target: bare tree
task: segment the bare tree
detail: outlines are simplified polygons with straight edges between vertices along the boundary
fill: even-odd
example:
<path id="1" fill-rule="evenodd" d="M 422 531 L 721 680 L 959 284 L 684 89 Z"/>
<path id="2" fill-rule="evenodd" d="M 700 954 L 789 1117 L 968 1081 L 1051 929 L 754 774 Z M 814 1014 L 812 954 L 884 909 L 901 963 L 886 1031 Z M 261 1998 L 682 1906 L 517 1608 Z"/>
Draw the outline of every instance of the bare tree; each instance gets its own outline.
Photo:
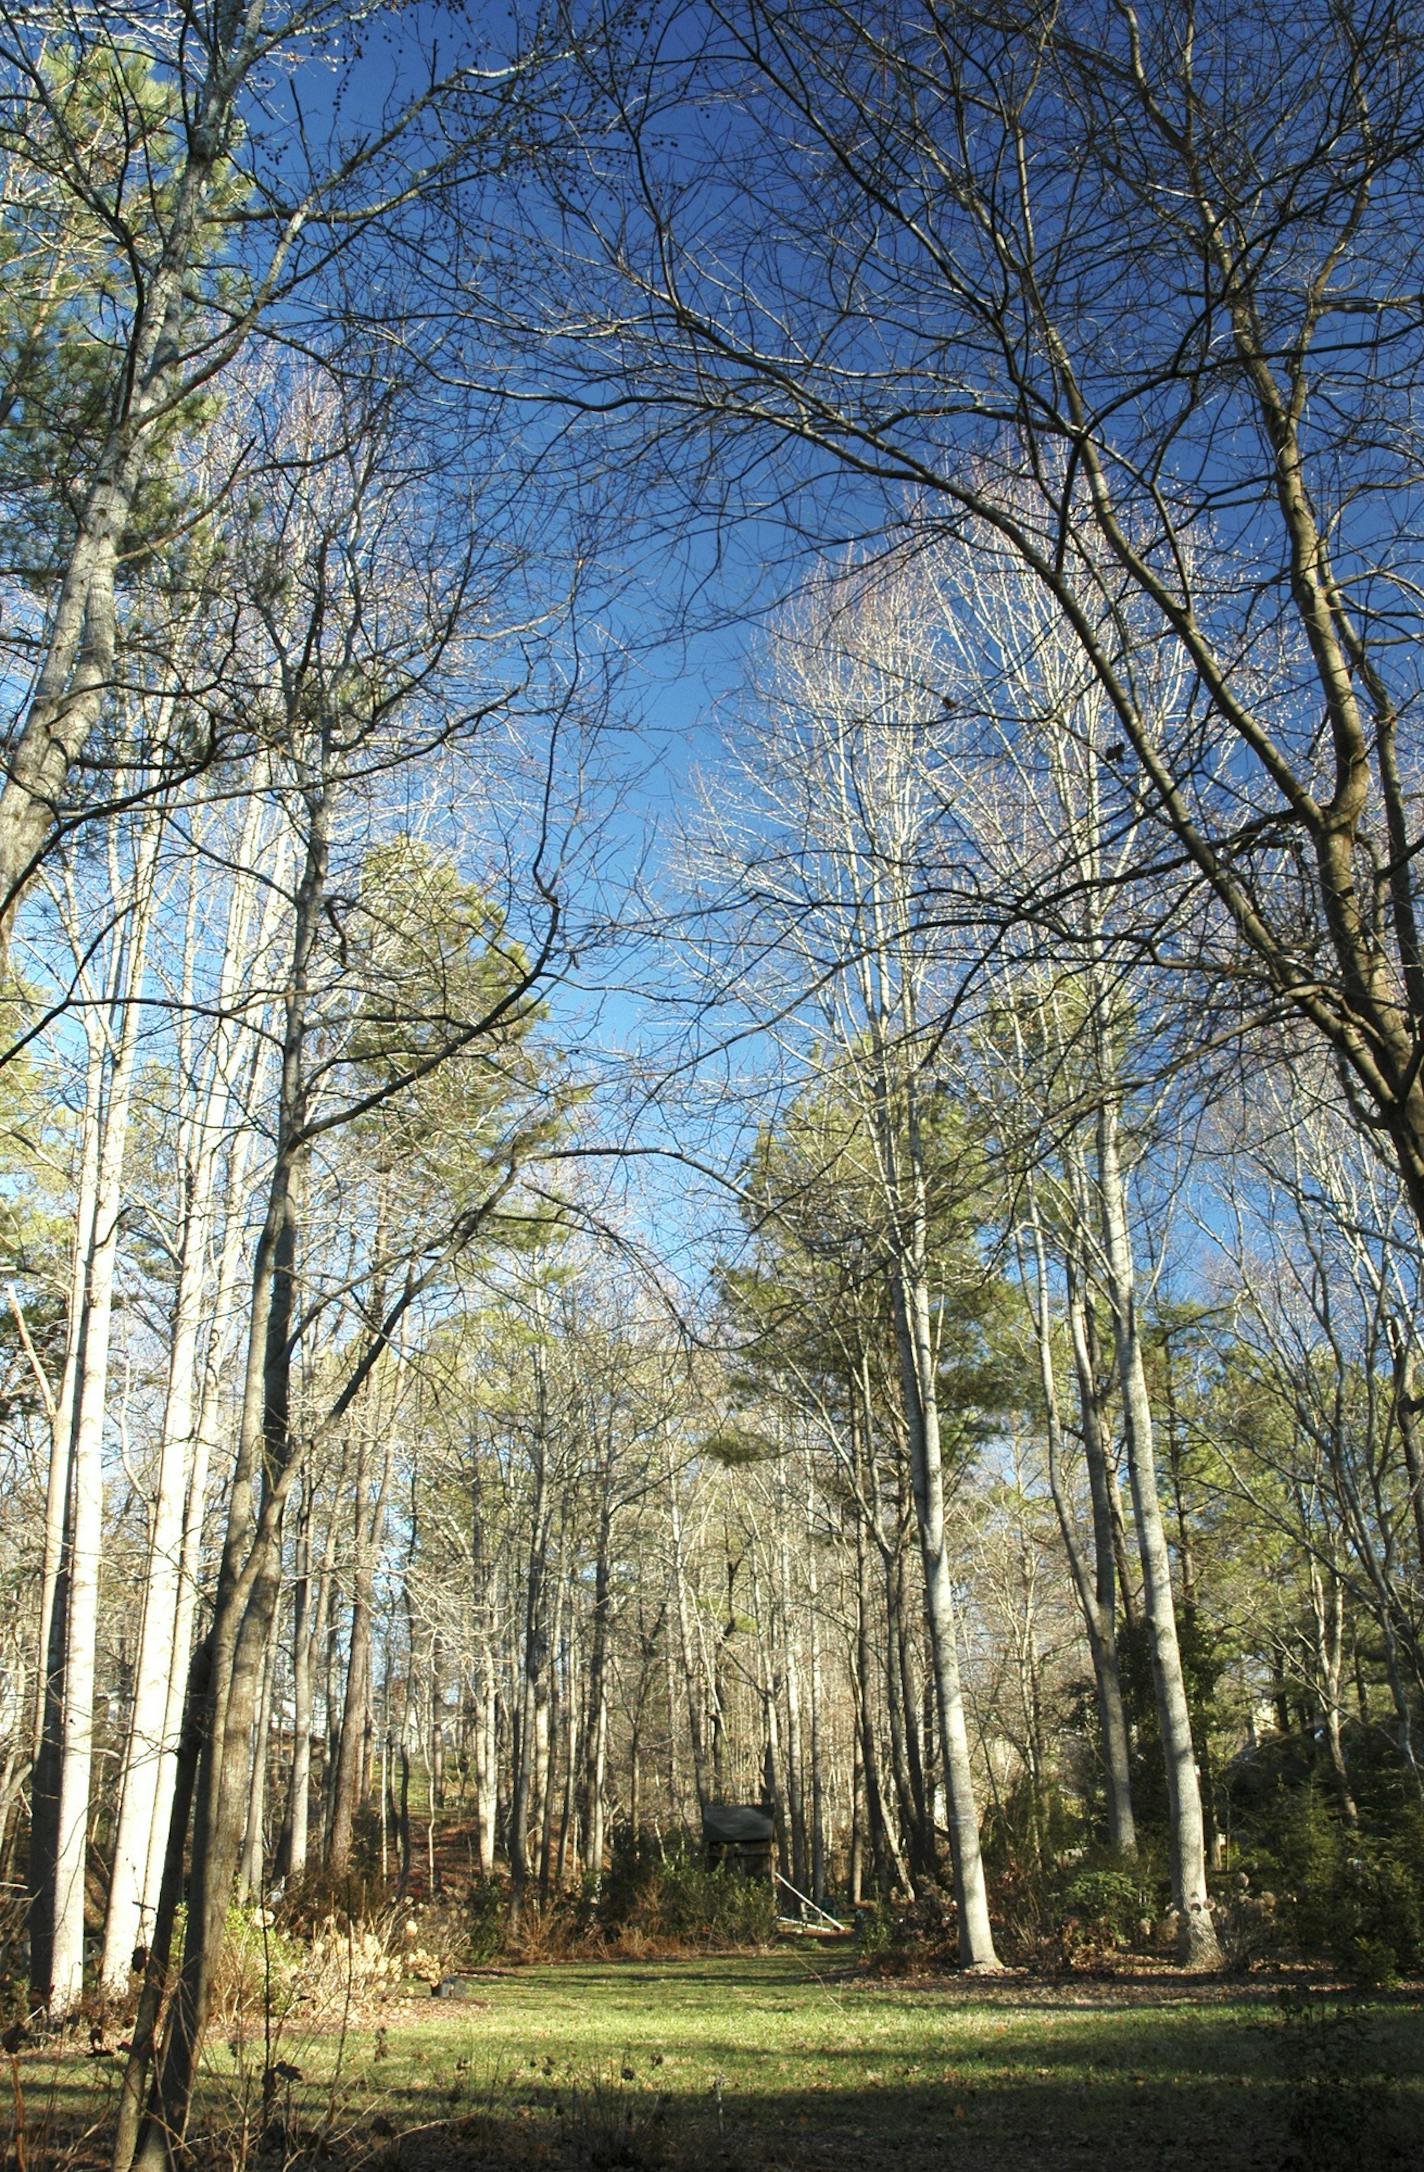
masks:
<path id="1" fill-rule="evenodd" d="M 629 153 L 621 191 L 586 191 L 564 207 L 585 254 L 612 274 L 605 327 L 586 310 L 567 350 L 574 398 L 606 414 L 657 418 L 653 473 L 663 483 L 708 472 L 671 454 L 670 439 L 704 442 L 725 501 L 766 511 L 770 462 L 792 538 L 896 531 L 907 511 L 953 531 L 966 517 L 1042 586 L 1077 641 L 1115 720 L 1104 781 L 1117 820 L 1141 822 L 1141 864 L 1189 870 L 1210 903 L 1211 949 L 1238 992 L 1227 1022 L 1253 1007 L 1293 1019 L 1325 1048 L 1424 1221 L 1424 974 L 1418 943 L 1417 775 L 1406 735 L 1419 698 L 1419 582 L 1411 513 L 1417 455 L 1424 69 L 1410 9 L 1395 0 L 1328 0 L 1242 12 L 1219 1 L 1144 14 L 1120 0 L 1075 0 L 1061 8 L 726 1 L 695 56 L 674 55 L 656 19 L 644 42 L 607 58 L 605 95 Z M 1184 681 L 1173 715 L 1144 700 L 1136 658 L 1170 650 Z M 1116 614 L 1127 597 L 1137 626 L 1125 648 Z M 741 111 L 730 138 L 709 117 L 729 108 Z"/>
<path id="2" fill-rule="evenodd" d="M 190 1802 L 177 1790 L 157 1917 L 120 2120 L 119 2158 L 162 2164 L 184 2125 L 248 1813 L 263 1682 L 280 1592 L 284 1508 L 314 1439 L 345 1421 L 382 1365 L 395 1328 L 471 1243 L 512 1184 L 531 1142 L 546 1142 L 549 1111 L 519 1047 L 559 933 L 559 898 L 537 866 L 531 885 L 542 906 L 542 946 L 524 950 L 487 899 L 474 907 L 452 875 L 439 880 L 417 846 L 405 848 L 415 904 L 401 908 L 388 859 L 360 881 L 344 817 L 389 769 L 446 740 L 510 698 L 501 686 L 489 701 L 469 700 L 466 587 L 424 553 L 409 480 L 382 437 L 377 409 L 364 432 L 341 433 L 330 463 L 297 463 L 252 538 L 254 627 L 231 691 L 259 707 L 293 844 L 278 941 L 285 955 L 273 984 L 275 1058 L 263 1218 L 250 1264 L 250 1294 L 224 1537 L 209 1629 L 196 1655 L 189 1723 L 202 1731 L 189 1768 L 193 1838 L 184 1960 L 150 2104 L 143 2105 L 163 1994 Z M 395 1251 L 379 1242 L 355 1279 L 367 1294 L 319 1415 L 293 1409 L 296 1350 L 335 1298 L 303 1299 L 303 1235 L 322 1173 L 323 1142 L 388 1111 L 408 1198 Z M 506 1113 L 458 1197 L 446 1190 L 431 1221 L 438 1139 L 431 1098 L 464 1066 L 467 1122 L 482 1091 Z M 276 427 L 305 433 L 314 409 L 299 393 Z"/>
<path id="3" fill-rule="evenodd" d="M 915 898 L 938 808 L 932 735 L 905 697 L 922 683 L 934 636 L 905 596 L 868 603 L 858 628 L 854 598 L 833 592 L 828 602 L 831 636 L 808 613 L 785 626 L 775 694 L 779 729 L 744 761 L 751 791 L 738 807 L 719 789 L 720 819 L 709 816 L 703 845 L 721 877 L 741 887 L 746 932 L 731 971 L 742 982 L 751 949 L 768 959 L 762 986 L 808 1036 L 828 1105 L 823 1137 L 803 1140 L 803 1180 L 814 1189 L 813 1169 L 859 1208 L 890 1299 L 903 1426 L 918 1533 L 964 1963 L 996 1967 L 980 1848 L 976 1792 L 964 1711 L 952 1541 L 946 1510 L 947 1422 L 940 1389 L 945 1319 L 954 1313 L 953 1278 L 965 1271 L 959 1230 L 974 1183 L 972 1158 L 935 1145 L 936 946 L 926 947 Z M 752 1193 L 770 1215 L 778 1211 L 774 1176 L 763 1200 L 755 1178 Z M 837 1136 L 837 1102 L 849 1113 Z"/>

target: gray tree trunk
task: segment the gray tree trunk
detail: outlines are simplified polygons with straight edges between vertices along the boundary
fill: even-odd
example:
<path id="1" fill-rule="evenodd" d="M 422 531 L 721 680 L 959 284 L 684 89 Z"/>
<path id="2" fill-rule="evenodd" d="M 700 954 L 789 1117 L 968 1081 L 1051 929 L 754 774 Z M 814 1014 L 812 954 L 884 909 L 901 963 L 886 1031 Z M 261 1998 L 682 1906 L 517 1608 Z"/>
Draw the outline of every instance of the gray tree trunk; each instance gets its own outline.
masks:
<path id="1" fill-rule="evenodd" d="M 1063 1446 L 1045 1248 L 1033 1185 L 1027 1193 L 1036 1282 L 1036 1333 L 1046 1426 L 1050 1488 L 1089 1645 L 1097 1702 L 1110 1846 L 1127 1855 L 1137 1850 L 1131 1791 L 1129 1742 L 1117 1647 L 1115 1579 L 1111 1524 L 1105 1487 L 1105 1449 L 1097 1401 L 1097 1386 L 1086 1336 L 1081 1281 L 1070 1266 L 1068 1303 L 1078 1380 L 1080 1424 L 1089 1474 L 1094 1537 L 1092 1569 L 1085 1559 L 1063 1477 Z"/>
<path id="2" fill-rule="evenodd" d="M 980 1844 L 978 1815 L 961 1681 L 956 1610 L 945 1532 L 943 1475 L 927 1282 L 921 1276 L 896 1273 L 894 1291 L 895 1322 L 919 1536 L 942 1751 L 962 1965 L 977 1970 L 997 1970 Z"/>
<path id="3" fill-rule="evenodd" d="M 1169 1555 L 1158 1493 L 1153 1428 L 1136 1306 L 1135 1277 L 1119 1151 L 1116 1108 L 1106 1097 L 1097 1117 L 1104 1250 L 1134 1512 L 1143 1571 L 1144 1599 L 1166 1768 L 1174 1897 L 1180 1918 L 1180 1950 L 1185 1965 L 1201 1969 L 1218 1968 L 1222 1957 L 1211 1915 L 1207 1886 L 1205 1830 L 1190 1714 L 1178 1640 Z"/>

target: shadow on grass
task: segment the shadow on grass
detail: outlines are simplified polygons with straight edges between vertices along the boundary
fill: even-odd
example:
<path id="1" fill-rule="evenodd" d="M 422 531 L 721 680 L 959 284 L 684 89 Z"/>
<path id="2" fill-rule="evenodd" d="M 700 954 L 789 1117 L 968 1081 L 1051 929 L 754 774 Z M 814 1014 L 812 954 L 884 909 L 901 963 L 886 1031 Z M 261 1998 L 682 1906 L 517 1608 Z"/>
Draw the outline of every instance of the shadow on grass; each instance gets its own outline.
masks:
<path id="1" fill-rule="evenodd" d="M 325 2163 L 347 2172 L 842 2172 L 942 2172 L 1058 2172 L 1106 2164 L 1121 2172 L 1401 2172 L 1424 2163 L 1424 2022 L 1416 1990 L 1364 2001 L 1317 1988 L 1202 1983 L 1200 2000 L 1185 2003 L 1163 1980 L 914 1984 L 913 2010 L 896 2007 L 906 1985 L 842 1978 L 827 2002 L 835 2040 L 814 2042 L 799 1991 L 825 1991 L 827 1980 L 722 1960 L 705 1968 L 563 1969 L 524 1978 L 524 1996 L 476 2021 L 459 2041 L 413 2020 L 386 2052 L 369 2037 L 314 2036 L 297 2055 L 311 2078 L 285 2090 L 266 2127 L 254 2073 L 209 2070 L 192 2161 L 197 2171 L 243 2162 L 254 2172 Z M 101 2129 L 118 2062 L 97 2065 L 75 2051 L 24 2054 L 19 2068 L 29 2119 L 28 2172 L 105 2163 Z M 608 2015 L 601 2045 L 575 2039 L 567 2009 Z M 712 2015 L 712 2032 L 680 2037 L 680 2013 Z M 636 2011 L 617 2005 L 619 1984 L 657 1992 Z M 77 2155 L 66 2141 L 86 2127 L 93 2138 Z M 329 2077 L 339 2041 L 342 2074 Z"/>
<path id="2" fill-rule="evenodd" d="M 1155 2172 L 1178 2165 L 1211 2172 L 1403 2172 L 1424 2163 L 1424 2108 L 1417 2013 L 1315 2001 L 1175 2046 L 1145 2015 L 1115 2018 L 1073 2047 L 1026 2026 L 978 2045 L 946 2044 L 942 2058 L 889 2048 L 819 2049 L 793 2085 L 775 2075 L 785 2056 L 731 2039 L 698 2043 L 697 2072 L 669 2080 L 655 2057 L 560 2069 L 408 2081 L 387 2093 L 372 2120 L 354 2119 L 338 2156 L 407 2172 L 522 2172 L 537 2165 L 570 2172 L 935 2172 L 950 2164 L 983 2172 L 1060 2172 L 1108 2163 L 1117 2172 Z"/>
<path id="3" fill-rule="evenodd" d="M 1183 2083 L 1167 2093 L 1134 2077 L 1103 2078 L 1066 2088 L 1060 2078 L 983 2084 L 959 2077 L 936 2084 L 799 2090 L 683 2099 L 598 2079 L 565 2089 L 535 2090 L 432 2120 L 428 2100 L 395 2101 L 366 2129 L 354 2124 L 337 2155 L 415 2172 L 492 2172 L 541 2166 L 606 2172 L 851 2172 L 936 2172 L 953 2163 L 981 2172 L 1051 2172 L 1110 2163 L 1119 2172 L 1155 2172 L 1165 2166 L 1208 2167 L 1214 2172 L 1404 2172 L 1424 2161 L 1424 2130 L 1415 2107 L 1381 2081 L 1358 2085 L 1330 2107 L 1318 2083 L 1279 2076 L 1244 2077 L 1235 2089 L 1211 2082 Z"/>
<path id="4" fill-rule="evenodd" d="M 1179 2084 L 1168 2091 L 1135 2075 L 1065 2080 L 1053 2073 L 1028 2082 L 956 2076 L 931 2084 L 816 2088 L 681 2096 L 627 2086 L 601 2075 L 557 2088 L 400 2089 L 370 2106 L 343 2100 L 329 2118 L 323 2106 L 287 2106 L 267 2130 L 251 2122 L 245 2151 L 257 2162 L 403 2172 L 566 2172 L 841 2172 L 937 2172 L 954 2163 L 982 2172 L 1054 2172 L 1109 2163 L 1116 2172 L 1154 2172 L 1177 2165 L 1219 2172 L 1407 2172 L 1424 2162 L 1424 2123 L 1418 2103 L 1378 2076 L 1344 2085 L 1332 2077 L 1242 2076 L 1233 2087 L 1210 2079 Z M 87 2121 L 84 2138 L 58 2098 L 51 2119 L 32 2127 L 25 2159 L 30 2172 L 106 2163 L 104 2133 Z M 233 2164 L 233 2124 L 194 2136 L 193 2166 Z"/>

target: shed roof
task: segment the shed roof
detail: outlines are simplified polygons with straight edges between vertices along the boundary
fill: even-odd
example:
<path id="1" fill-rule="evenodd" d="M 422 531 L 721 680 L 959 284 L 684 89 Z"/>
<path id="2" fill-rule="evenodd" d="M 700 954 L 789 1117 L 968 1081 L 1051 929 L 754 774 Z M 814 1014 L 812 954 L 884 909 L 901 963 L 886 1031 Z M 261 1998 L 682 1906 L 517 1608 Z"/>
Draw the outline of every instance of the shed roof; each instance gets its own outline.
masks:
<path id="1" fill-rule="evenodd" d="M 711 1803 L 704 1808 L 702 1816 L 703 1830 L 706 1838 L 724 1843 L 742 1845 L 757 1845 L 770 1844 L 774 1837 L 773 1819 L 757 1806 L 722 1803 Z"/>

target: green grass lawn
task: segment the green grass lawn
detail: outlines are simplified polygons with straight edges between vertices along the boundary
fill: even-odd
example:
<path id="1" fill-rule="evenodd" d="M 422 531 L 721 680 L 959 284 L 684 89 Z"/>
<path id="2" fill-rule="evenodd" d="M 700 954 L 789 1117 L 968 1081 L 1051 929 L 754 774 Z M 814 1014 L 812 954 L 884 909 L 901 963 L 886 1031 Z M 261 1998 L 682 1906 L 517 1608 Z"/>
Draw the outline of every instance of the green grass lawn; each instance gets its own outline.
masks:
<path id="1" fill-rule="evenodd" d="M 280 2093 L 290 2157 L 324 2148 L 386 2168 L 531 2166 L 767 2172 L 863 2166 L 896 2172 L 959 2164 L 976 2172 L 1054 2172 L 1061 2167 L 1348 2167 L 1350 2172 L 1424 2165 L 1424 2002 L 1412 1991 L 1362 1999 L 1265 1983 L 1184 1984 L 1165 1973 L 1105 1980 L 884 1981 L 862 1976 L 840 1955 L 798 1949 L 760 1957 L 548 1966 L 490 1973 L 473 1985 L 476 2001 L 411 1999 L 347 2031 L 288 2029 L 276 2053 L 302 2070 Z M 205 2116 L 226 2129 L 260 2130 L 261 2047 L 213 2046 Z M 93 2067 L 62 2077 L 57 2103 L 92 2080 Z"/>

